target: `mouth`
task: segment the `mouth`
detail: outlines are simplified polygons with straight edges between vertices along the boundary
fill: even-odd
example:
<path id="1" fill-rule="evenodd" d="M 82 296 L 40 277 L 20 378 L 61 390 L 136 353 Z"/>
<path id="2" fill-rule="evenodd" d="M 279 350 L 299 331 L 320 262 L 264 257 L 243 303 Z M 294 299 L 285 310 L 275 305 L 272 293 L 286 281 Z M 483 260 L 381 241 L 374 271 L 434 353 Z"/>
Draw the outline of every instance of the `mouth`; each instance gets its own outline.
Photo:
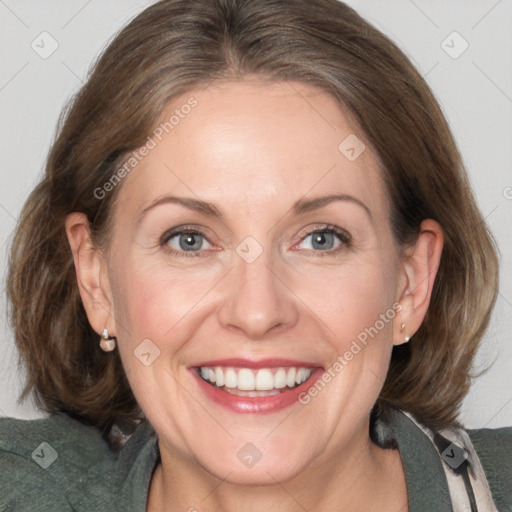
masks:
<path id="1" fill-rule="evenodd" d="M 312 374 L 312 368 L 298 367 L 293 367 L 263 368 L 257 370 L 249 368 L 245 368 L 223 367 L 218 366 L 214 367 L 198 367 L 201 378 L 206 382 L 216 388 L 229 393 L 239 396 L 257 397 L 266 396 L 272 396 L 292 390 L 299 386 L 310 378 Z"/>
<path id="2" fill-rule="evenodd" d="M 190 367 L 197 380 L 201 389 L 210 400 L 237 412 L 263 413 L 276 411 L 297 402 L 299 395 L 307 390 L 323 374 L 323 368 L 301 362 L 291 365 L 283 360 L 254 362 L 238 360 L 210 362 Z"/>

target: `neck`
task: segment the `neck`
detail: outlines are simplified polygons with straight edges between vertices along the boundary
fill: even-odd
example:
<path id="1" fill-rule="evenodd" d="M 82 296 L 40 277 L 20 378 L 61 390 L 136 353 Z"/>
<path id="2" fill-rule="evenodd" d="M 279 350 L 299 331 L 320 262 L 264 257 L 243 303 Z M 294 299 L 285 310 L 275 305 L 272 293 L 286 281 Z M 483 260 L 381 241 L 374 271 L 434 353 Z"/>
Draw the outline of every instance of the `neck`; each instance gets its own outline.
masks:
<path id="1" fill-rule="evenodd" d="M 202 512 L 214 512 L 221 510 L 228 512 L 243 510 L 247 512 L 293 512 L 300 510 L 367 512 L 371 510 L 408 512 L 405 475 L 398 450 L 380 448 L 367 437 L 358 442 L 351 442 L 349 446 L 326 459 L 314 461 L 302 471 L 286 481 L 279 482 L 269 474 L 268 484 L 244 485 L 230 482 L 228 473 L 224 479 L 217 478 L 207 471 L 194 460 L 179 455 L 160 446 L 161 462 L 155 470 L 151 484 L 147 512 L 173 512 L 177 511 Z"/>

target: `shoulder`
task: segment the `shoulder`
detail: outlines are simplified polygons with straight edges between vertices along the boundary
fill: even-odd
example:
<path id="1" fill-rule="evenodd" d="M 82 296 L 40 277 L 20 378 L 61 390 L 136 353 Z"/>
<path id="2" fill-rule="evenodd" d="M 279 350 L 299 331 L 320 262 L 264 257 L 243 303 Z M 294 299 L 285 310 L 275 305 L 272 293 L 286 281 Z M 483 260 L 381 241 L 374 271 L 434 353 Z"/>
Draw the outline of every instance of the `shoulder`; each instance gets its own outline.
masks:
<path id="1" fill-rule="evenodd" d="M 58 414 L 42 420 L 20 420 L 8 418 L 0 419 L 0 510 L 23 512 L 36 510 L 40 512 L 57 511 L 89 512 L 93 510 L 106 510 L 145 511 L 147 495 L 152 474 L 159 457 L 158 440 L 155 432 L 147 421 L 143 421 L 119 452 L 112 451 L 102 437 L 99 431 L 63 414 Z"/>
<path id="2" fill-rule="evenodd" d="M 7 418 L 0 419 L 0 487 L 2 491 L 0 498 L 0 510 L 15 510 L 19 511 L 32 510 L 57 510 L 62 511 L 75 510 L 70 500 L 74 491 L 66 483 L 75 477 L 79 479 L 93 467 L 105 466 L 112 456 L 108 446 L 103 440 L 99 432 L 64 415 L 53 415 L 46 419 L 26 420 Z"/>
<path id="3" fill-rule="evenodd" d="M 469 436 L 482 465 L 488 481 L 494 501 L 500 510 L 512 510 L 512 427 L 506 427 L 502 428 L 492 429 L 466 430 Z"/>
<path id="4" fill-rule="evenodd" d="M 87 426 L 63 414 L 56 414 L 44 419 L 30 420 L 22 420 L 10 418 L 0 418 L 0 453 L 4 457 L 10 456 L 14 460 L 24 460 L 32 464 L 37 468 L 48 469 L 57 461 L 68 466 L 79 463 L 82 467 L 96 464 L 111 453 L 110 449 L 97 430 Z M 6 467 L 0 467 L 0 475 L 6 473 Z"/>

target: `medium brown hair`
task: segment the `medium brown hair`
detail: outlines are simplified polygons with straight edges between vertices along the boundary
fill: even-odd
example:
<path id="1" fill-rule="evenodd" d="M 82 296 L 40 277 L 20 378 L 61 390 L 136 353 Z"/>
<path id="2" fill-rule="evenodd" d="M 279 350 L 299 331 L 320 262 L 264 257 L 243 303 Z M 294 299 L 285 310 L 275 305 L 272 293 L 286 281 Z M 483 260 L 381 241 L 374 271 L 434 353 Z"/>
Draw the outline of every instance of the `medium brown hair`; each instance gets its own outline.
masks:
<path id="1" fill-rule="evenodd" d="M 438 221 L 444 230 L 444 248 L 428 311 L 421 327 L 408 344 L 394 348 L 390 368 L 375 410 L 384 411 L 390 407 L 407 411 L 433 429 L 456 425 L 460 405 L 470 386 L 473 357 L 488 324 L 497 293 L 498 273 L 495 245 L 472 195 L 460 156 L 440 107 L 424 80 L 397 46 L 349 7 L 335 0 L 163 0 L 146 9 L 119 32 L 96 62 L 86 82 L 62 114 L 43 177 L 25 202 L 12 243 L 7 284 L 10 318 L 20 356 L 27 369 L 27 381 L 22 399 L 33 389 L 39 406 L 48 412 L 63 412 L 101 430 L 107 439 L 115 424 L 128 431 L 142 415 L 126 379 L 118 353 L 106 354 L 100 350 L 98 334 L 90 327 L 78 290 L 71 252 L 65 232 L 65 217 L 75 210 L 87 214 L 95 246 L 107 250 L 114 202 L 122 183 L 100 200 L 93 193 L 112 177 L 131 153 L 145 143 L 166 105 L 173 97 L 215 80 L 235 80 L 253 76 L 267 83 L 292 80 L 315 86 L 331 95 L 357 122 L 378 156 L 391 204 L 391 222 L 397 245 L 405 247 L 416 239 L 421 221 L 428 218 Z"/>

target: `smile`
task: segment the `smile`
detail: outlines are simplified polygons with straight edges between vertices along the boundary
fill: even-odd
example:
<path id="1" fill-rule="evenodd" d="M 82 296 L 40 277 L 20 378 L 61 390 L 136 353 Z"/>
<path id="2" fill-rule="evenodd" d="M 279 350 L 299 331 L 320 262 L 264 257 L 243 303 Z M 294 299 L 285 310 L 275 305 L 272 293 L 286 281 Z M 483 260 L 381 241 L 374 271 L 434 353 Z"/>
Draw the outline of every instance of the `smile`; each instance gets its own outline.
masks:
<path id="1" fill-rule="evenodd" d="M 268 359 L 257 362 L 244 359 L 223 359 L 225 360 L 209 361 L 189 367 L 196 380 L 203 395 L 211 402 L 238 413 L 267 413 L 276 412 L 297 403 L 300 393 L 307 391 L 323 374 L 323 368 L 306 362 L 281 359 Z"/>
<path id="2" fill-rule="evenodd" d="M 258 396 L 270 396 L 285 392 L 295 388 L 309 379 L 312 373 L 312 368 L 296 367 L 263 368 L 258 370 L 247 368 L 229 368 L 217 366 L 215 367 L 201 367 L 200 372 L 201 376 L 205 381 L 226 392 L 239 396 L 257 397 Z"/>

